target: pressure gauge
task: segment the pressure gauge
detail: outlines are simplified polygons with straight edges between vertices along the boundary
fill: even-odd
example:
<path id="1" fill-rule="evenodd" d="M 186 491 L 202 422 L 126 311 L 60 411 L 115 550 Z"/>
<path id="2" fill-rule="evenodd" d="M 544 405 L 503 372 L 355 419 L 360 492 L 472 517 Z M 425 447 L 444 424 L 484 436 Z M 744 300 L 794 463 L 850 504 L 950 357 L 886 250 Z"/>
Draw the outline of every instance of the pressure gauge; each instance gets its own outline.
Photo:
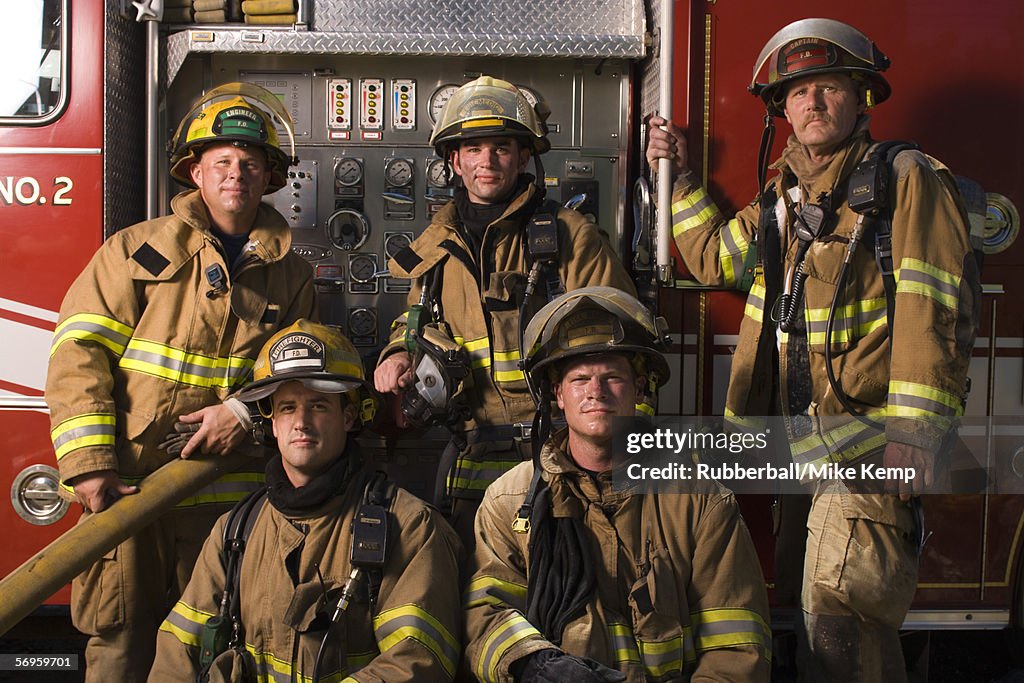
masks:
<path id="1" fill-rule="evenodd" d="M 386 162 L 384 171 L 387 184 L 396 187 L 404 187 L 410 184 L 413 180 L 414 169 L 412 160 L 403 158 L 392 158 Z"/>
<path id="2" fill-rule="evenodd" d="M 367 337 L 374 336 L 377 331 L 377 318 L 376 314 L 372 309 L 364 308 L 358 308 L 351 311 L 348 317 L 348 331 L 350 336 L 355 337 Z"/>
<path id="3" fill-rule="evenodd" d="M 517 87 L 526 100 L 527 100 L 531 107 L 535 107 L 540 100 L 540 98 L 536 92 L 531 89 L 521 85 L 517 85 Z"/>
<path id="4" fill-rule="evenodd" d="M 365 242 L 370 231 L 369 222 L 363 214 L 353 209 L 346 208 L 337 211 L 328 218 L 326 225 L 326 235 L 333 246 L 344 251 L 351 251 L 357 249 Z"/>
<path id="5" fill-rule="evenodd" d="M 432 122 L 436 124 L 438 120 L 441 110 L 459 88 L 457 84 L 443 84 L 435 90 L 428 100 L 428 114 Z"/>
<path id="6" fill-rule="evenodd" d="M 411 233 L 389 233 L 385 235 L 384 244 L 384 250 L 387 258 L 393 258 L 399 252 L 411 244 Z"/>
<path id="7" fill-rule="evenodd" d="M 439 158 L 435 158 L 428 162 L 426 169 L 426 173 L 428 186 L 438 188 L 446 188 L 449 184 L 445 170 L 445 161 Z"/>
<path id="8" fill-rule="evenodd" d="M 352 280 L 361 283 L 373 282 L 376 271 L 376 260 L 373 256 L 365 254 L 351 256 L 349 262 L 349 273 Z"/>
<path id="9" fill-rule="evenodd" d="M 344 186 L 349 187 L 359 184 L 363 178 L 363 165 L 361 160 L 356 158 L 343 158 L 337 161 L 335 168 L 335 174 L 337 182 Z"/>

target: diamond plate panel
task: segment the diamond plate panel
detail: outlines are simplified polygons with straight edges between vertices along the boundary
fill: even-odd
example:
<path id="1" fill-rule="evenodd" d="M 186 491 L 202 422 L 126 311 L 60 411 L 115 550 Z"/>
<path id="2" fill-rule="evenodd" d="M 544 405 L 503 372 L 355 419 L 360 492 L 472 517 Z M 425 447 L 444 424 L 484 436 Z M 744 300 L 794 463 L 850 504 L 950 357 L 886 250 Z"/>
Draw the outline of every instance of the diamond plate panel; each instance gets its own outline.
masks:
<path id="1" fill-rule="evenodd" d="M 145 41 L 145 27 L 121 14 L 121 0 L 106 0 L 105 43 L 104 115 L 103 208 L 104 238 L 122 228 L 142 220 L 145 212 L 145 183 L 139 180 L 145 176 L 145 132 L 141 122 L 139 112 L 144 111 Z"/>
<path id="2" fill-rule="evenodd" d="M 189 53 L 333 54 L 370 54 L 374 55 L 641 58 L 645 55 L 644 37 L 646 22 L 643 0 L 520 0 L 477 4 L 459 0 L 350 0 L 343 2 L 315 2 L 310 31 L 296 31 L 290 27 L 270 29 L 238 26 L 223 29 L 185 30 L 167 36 L 167 82 L 171 83 Z"/>

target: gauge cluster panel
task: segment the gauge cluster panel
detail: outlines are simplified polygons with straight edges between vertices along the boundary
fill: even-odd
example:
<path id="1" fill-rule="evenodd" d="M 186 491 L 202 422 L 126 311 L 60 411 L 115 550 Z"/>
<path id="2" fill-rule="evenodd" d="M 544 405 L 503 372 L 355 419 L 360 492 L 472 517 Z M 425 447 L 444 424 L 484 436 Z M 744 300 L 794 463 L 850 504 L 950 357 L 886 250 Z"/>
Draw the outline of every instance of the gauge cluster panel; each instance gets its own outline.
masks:
<path id="1" fill-rule="evenodd" d="M 344 327 L 370 364 L 387 340 L 392 321 L 406 310 L 411 281 L 391 276 L 388 268 L 397 254 L 409 246 L 453 196 L 459 180 L 451 164 L 438 156 L 429 139 L 444 107 L 462 84 L 486 74 L 515 83 L 531 106 L 542 103 L 552 110 L 547 122 L 552 150 L 542 157 L 547 196 L 563 203 L 573 198 L 618 245 L 624 242 L 621 226 L 625 212 L 628 116 L 632 82 L 628 62 L 569 59 L 378 56 L 363 55 L 219 54 L 189 57 L 185 68 L 192 77 L 177 80 L 168 96 L 168 120 L 180 118 L 199 94 L 183 90 L 238 80 L 261 84 L 279 96 L 292 117 L 298 163 L 289 169 L 287 186 L 264 198 L 283 215 L 293 230 L 293 249 L 312 264 L 323 321 Z M 285 144 L 289 136 L 279 125 L 279 137 Z M 536 173 L 532 160 L 526 172 Z"/>

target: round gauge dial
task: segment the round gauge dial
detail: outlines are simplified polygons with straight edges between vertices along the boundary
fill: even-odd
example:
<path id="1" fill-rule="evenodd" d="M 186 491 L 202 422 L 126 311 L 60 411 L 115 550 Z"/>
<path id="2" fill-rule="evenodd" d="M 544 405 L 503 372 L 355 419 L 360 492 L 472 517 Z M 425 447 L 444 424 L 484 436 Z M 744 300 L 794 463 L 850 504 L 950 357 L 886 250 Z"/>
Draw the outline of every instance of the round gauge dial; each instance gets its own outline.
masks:
<path id="1" fill-rule="evenodd" d="M 397 187 L 403 187 L 408 185 L 412 182 L 414 173 L 413 164 L 410 160 L 402 158 L 395 158 L 388 161 L 385 166 L 385 179 L 388 184 Z"/>
<path id="2" fill-rule="evenodd" d="M 432 122 L 436 124 L 442 108 L 451 98 L 458 89 L 459 86 L 455 84 L 443 84 L 435 90 L 428 100 L 428 115 Z"/>
<path id="3" fill-rule="evenodd" d="M 439 158 L 435 158 L 428 162 L 426 169 L 427 182 L 429 186 L 439 188 L 446 188 L 449 184 L 445 171 L 445 161 Z"/>
<path id="4" fill-rule="evenodd" d="M 370 231 L 369 222 L 363 214 L 353 209 L 346 209 L 338 210 L 328 218 L 326 225 L 326 235 L 333 246 L 344 251 L 351 251 L 357 249 L 365 242 Z"/>
<path id="5" fill-rule="evenodd" d="M 351 278 L 355 281 L 362 283 L 371 282 L 374 278 L 376 271 L 376 260 L 368 255 L 363 254 L 350 257 L 349 264 L 349 271 Z"/>
<path id="6" fill-rule="evenodd" d="M 363 166 L 361 160 L 354 158 L 342 158 L 337 163 L 335 167 L 335 175 L 338 182 L 344 186 L 354 186 L 363 180 Z"/>
<path id="7" fill-rule="evenodd" d="M 376 314 L 372 310 L 365 308 L 351 310 L 348 320 L 348 331 L 351 336 L 358 337 L 372 336 L 376 333 L 377 323 L 377 319 Z"/>
<path id="8" fill-rule="evenodd" d="M 528 102 L 534 108 L 540 100 L 539 96 L 536 92 L 529 88 L 518 84 L 517 87 Z"/>
<path id="9" fill-rule="evenodd" d="M 388 258 L 393 258 L 397 253 L 411 244 L 411 235 L 407 233 L 393 233 L 385 236 L 384 247 L 385 253 Z"/>

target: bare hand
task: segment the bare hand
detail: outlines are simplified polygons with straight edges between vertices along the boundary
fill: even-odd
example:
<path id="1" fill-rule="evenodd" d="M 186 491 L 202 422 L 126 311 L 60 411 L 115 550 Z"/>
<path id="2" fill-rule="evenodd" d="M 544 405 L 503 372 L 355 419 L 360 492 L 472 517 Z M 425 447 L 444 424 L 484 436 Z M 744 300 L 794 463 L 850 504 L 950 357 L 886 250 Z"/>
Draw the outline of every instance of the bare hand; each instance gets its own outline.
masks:
<path id="1" fill-rule="evenodd" d="M 216 404 L 179 417 L 181 423 L 201 425 L 181 451 L 181 458 L 186 459 L 197 452 L 218 456 L 225 456 L 245 438 L 246 433 L 237 416 L 224 404 Z"/>
<path id="2" fill-rule="evenodd" d="M 67 483 L 73 487 L 77 499 L 89 511 L 95 513 L 102 511 L 123 496 L 138 493 L 138 487 L 124 484 L 120 479 L 118 473 L 113 470 L 101 470 L 72 478 Z"/>
<path id="3" fill-rule="evenodd" d="M 406 390 L 411 384 L 413 380 L 412 363 L 412 355 L 405 351 L 400 351 L 385 358 L 376 368 L 374 374 L 374 384 L 378 392 L 398 394 Z"/>
<path id="4" fill-rule="evenodd" d="M 901 500 L 905 502 L 928 491 L 934 483 L 935 461 L 935 455 L 931 451 L 907 444 L 890 441 L 886 447 L 883 459 L 885 468 L 913 468 L 914 475 L 909 482 L 902 479 L 891 479 L 886 481 L 885 490 L 889 493 L 898 493 Z"/>
<path id="5" fill-rule="evenodd" d="M 658 159 L 665 158 L 672 160 L 673 175 L 678 175 L 688 171 L 687 146 L 683 131 L 672 123 L 661 117 L 654 115 L 648 120 L 648 144 L 646 152 L 647 161 L 653 169 L 658 170 Z"/>

